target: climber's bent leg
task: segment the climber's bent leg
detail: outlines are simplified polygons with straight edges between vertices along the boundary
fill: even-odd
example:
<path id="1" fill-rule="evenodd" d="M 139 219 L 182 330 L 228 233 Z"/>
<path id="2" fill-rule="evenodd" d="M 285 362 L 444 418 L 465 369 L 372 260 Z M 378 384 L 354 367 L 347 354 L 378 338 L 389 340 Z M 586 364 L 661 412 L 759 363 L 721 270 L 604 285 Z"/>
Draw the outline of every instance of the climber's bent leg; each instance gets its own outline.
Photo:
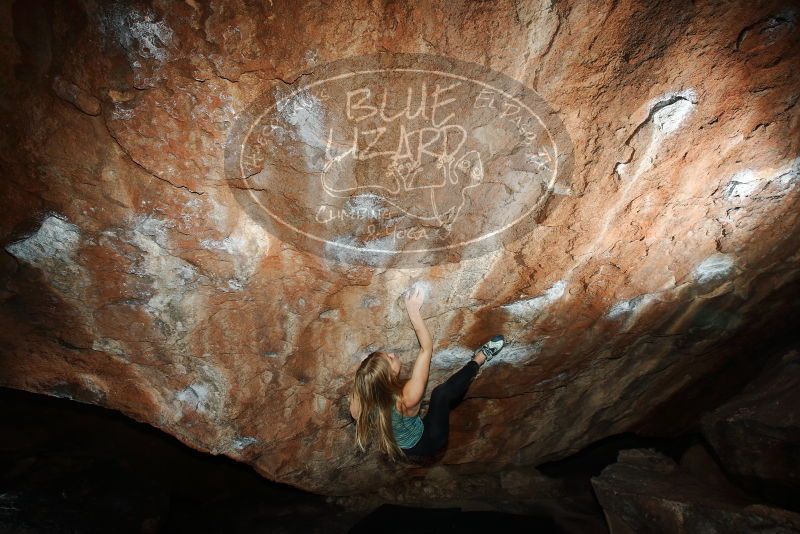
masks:
<path id="1" fill-rule="evenodd" d="M 473 379 L 476 377 L 480 366 L 475 360 L 470 360 L 464 367 L 450 377 L 443 383 L 438 386 L 432 391 L 431 398 L 431 404 L 433 403 L 434 395 L 441 396 L 448 399 L 450 410 L 454 407 L 461 401 Z"/>
<path id="2" fill-rule="evenodd" d="M 409 456 L 430 456 L 435 454 L 446 445 L 449 432 L 449 411 L 462 400 L 471 382 L 476 376 L 480 365 L 472 359 L 463 368 L 453 375 L 445 382 L 436 387 L 432 392 L 427 412 L 423 419 L 424 427 L 423 435 L 415 446 L 405 451 Z"/>

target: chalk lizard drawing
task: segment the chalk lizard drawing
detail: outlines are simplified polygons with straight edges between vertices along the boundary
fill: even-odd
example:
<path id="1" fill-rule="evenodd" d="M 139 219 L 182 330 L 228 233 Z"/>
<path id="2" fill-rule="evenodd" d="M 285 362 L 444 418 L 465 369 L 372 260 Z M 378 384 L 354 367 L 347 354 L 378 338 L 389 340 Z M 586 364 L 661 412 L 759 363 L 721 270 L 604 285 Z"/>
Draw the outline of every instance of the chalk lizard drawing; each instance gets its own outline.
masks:
<path id="1" fill-rule="evenodd" d="M 467 201 L 466 191 L 483 183 L 484 169 L 480 153 L 475 150 L 465 150 L 466 131 L 459 125 L 449 125 L 438 128 L 428 127 L 406 132 L 402 129 L 400 146 L 405 147 L 392 152 L 382 152 L 373 156 L 365 156 L 354 147 L 328 159 L 320 175 L 321 182 L 325 191 L 333 197 L 348 198 L 355 193 L 370 193 L 379 197 L 402 212 L 425 223 L 448 227 L 457 220 Z M 356 166 L 361 161 L 367 161 L 377 159 L 383 172 L 373 183 L 362 185 L 356 183 Z M 444 149 L 439 154 L 426 149 L 443 138 Z M 450 152 L 446 150 L 448 143 L 453 136 L 457 138 L 456 149 Z M 416 142 L 418 148 L 415 155 L 410 149 Z M 434 134 L 434 138 L 423 140 L 425 134 Z"/>

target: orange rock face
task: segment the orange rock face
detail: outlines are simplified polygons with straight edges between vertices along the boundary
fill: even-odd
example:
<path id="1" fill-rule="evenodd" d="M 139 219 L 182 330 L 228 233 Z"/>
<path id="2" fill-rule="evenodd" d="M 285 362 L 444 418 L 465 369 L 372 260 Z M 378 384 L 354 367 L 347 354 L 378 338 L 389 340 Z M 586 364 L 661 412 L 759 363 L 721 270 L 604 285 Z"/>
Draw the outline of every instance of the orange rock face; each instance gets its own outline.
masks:
<path id="1" fill-rule="evenodd" d="M 635 428 L 655 409 L 726 364 L 744 338 L 778 325 L 796 310 L 800 232 L 798 223 L 800 52 L 797 9 L 785 2 L 727 5 L 692 2 L 529 2 L 390 4 L 211 1 L 187 2 L 73 2 L 46 9 L 19 3 L 2 7 L 3 236 L 0 384 L 102 405 L 150 423 L 195 448 L 247 462 L 267 478 L 335 496 L 391 492 L 415 477 L 441 489 L 462 473 L 473 473 L 513 487 L 519 469 L 566 456 L 597 439 Z M 376 348 L 397 351 L 409 370 L 418 345 L 398 296 L 416 282 L 429 292 L 422 311 L 435 340 L 430 389 L 468 360 L 471 351 L 492 334 L 501 333 L 512 343 L 484 369 L 452 416 L 449 448 L 437 468 L 388 466 L 378 453 L 357 454 L 346 397 L 359 360 Z M 433 113 L 433 97 L 457 76 L 454 100 Z M 364 65 L 385 69 L 367 79 L 328 81 Z M 491 236 L 520 217 L 523 225 Z M 513 103 L 530 103 L 529 111 L 513 111 Z M 390 106 L 377 113 L 385 93 Z"/>

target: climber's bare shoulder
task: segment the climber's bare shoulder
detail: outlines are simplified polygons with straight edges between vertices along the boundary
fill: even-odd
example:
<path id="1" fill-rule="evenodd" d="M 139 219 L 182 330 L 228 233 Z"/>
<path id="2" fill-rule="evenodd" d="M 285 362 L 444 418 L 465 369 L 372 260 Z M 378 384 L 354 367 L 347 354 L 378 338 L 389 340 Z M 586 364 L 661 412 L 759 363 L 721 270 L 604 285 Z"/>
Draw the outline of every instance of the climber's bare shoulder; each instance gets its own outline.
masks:
<path id="1" fill-rule="evenodd" d="M 353 419 L 357 420 L 361 412 L 361 408 L 359 400 L 351 393 L 349 398 L 350 402 L 350 412 Z"/>

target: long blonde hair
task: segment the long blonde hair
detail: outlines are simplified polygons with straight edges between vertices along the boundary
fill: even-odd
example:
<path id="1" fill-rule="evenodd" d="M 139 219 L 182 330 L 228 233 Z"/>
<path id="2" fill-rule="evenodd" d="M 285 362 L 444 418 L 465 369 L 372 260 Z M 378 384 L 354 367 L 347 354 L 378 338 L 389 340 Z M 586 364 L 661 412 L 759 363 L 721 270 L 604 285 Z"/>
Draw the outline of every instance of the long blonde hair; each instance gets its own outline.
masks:
<path id="1" fill-rule="evenodd" d="M 403 382 L 394 373 L 386 354 L 382 352 L 373 352 L 364 359 L 356 373 L 353 389 L 353 394 L 362 407 L 356 422 L 356 443 L 361 450 L 365 451 L 373 430 L 377 431 L 377 442 L 381 450 L 394 460 L 405 456 L 395 440 L 392 425 L 391 412 L 396 396 L 402 397 Z"/>

